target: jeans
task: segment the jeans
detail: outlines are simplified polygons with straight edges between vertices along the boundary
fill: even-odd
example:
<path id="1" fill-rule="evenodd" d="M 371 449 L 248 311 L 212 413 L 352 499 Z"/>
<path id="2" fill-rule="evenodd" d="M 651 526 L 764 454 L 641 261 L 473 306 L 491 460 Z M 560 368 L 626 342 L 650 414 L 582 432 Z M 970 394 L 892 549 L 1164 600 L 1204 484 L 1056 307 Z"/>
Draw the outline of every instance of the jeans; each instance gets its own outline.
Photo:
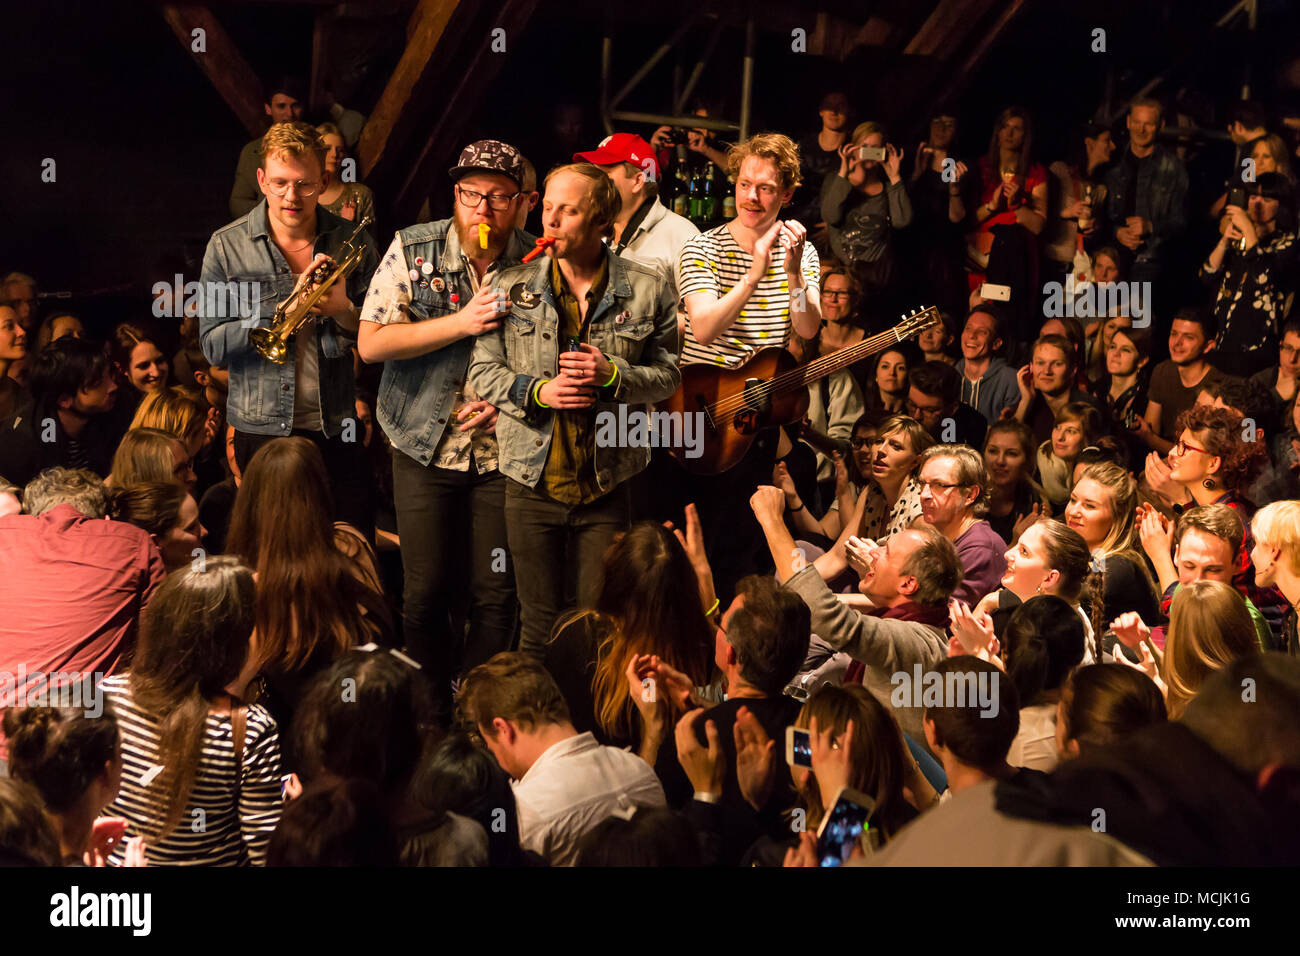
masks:
<path id="1" fill-rule="evenodd" d="M 513 562 L 508 549 L 504 503 L 506 479 L 497 471 L 479 473 L 472 467 L 464 472 L 422 465 L 401 451 L 392 450 L 394 495 L 404 572 L 404 632 L 408 652 L 421 663 L 435 688 L 435 705 L 444 717 L 451 713 L 451 679 L 511 647 L 515 636 L 517 606 Z M 467 619 L 465 628 L 454 626 L 453 621 Z"/>
<path id="2" fill-rule="evenodd" d="M 631 506 L 628 481 L 623 483 L 604 496 L 583 506 L 560 503 L 509 478 L 506 485 L 505 508 L 510 549 L 517 566 L 517 584 L 521 610 L 521 651 L 540 659 L 554 623 L 564 609 L 576 605 L 586 608 L 594 607 L 603 575 L 602 556 L 618 534 L 628 529 Z"/>
<path id="3" fill-rule="evenodd" d="M 346 522 L 356 528 L 373 544 L 375 535 L 374 520 L 374 491 L 375 483 L 365 452 L 365 447 L 359 442 L 344 442 L 341 434 L 329 439 L 318 431 L 294 430 L 289 437 L 304 437 L 310 439 L 321 452 L 334 500 L 334 519 Z M 249 462 L 259 448 L 280 436 L 250 434 L 236 431 L 234 442 L 235 458 L 241 473 L 246 473 Z"/>

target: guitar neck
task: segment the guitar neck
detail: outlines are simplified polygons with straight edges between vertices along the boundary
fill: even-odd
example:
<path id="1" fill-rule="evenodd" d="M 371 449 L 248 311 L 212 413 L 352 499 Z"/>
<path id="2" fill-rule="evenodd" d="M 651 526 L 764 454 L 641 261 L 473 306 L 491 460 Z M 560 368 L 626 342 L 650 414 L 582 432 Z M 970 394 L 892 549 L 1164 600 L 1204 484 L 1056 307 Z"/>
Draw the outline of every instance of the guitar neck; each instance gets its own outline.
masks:
<path id="1" fill-rule="evenodd" d="M 928 327 L 925 316 L 933 310 L 928 308 L 925 313 L 914 317 L 888 331 L 871 336 L 856 344 L 836 351 L 790 371 L 772 381 L 773 392 L 782 392 L 808 386 L 865 358 L 884 351 L 890 347 L 918 333 Z"/>

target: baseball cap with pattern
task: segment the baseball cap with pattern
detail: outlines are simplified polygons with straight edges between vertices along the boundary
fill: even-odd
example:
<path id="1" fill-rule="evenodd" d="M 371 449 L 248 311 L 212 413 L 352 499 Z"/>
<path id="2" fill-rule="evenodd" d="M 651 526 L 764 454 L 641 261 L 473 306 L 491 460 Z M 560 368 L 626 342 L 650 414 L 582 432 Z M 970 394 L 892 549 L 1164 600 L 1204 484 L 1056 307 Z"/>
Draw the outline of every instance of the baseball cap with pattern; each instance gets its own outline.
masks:
<path id="1" fill-rule="evenodd" d="M 489 172 L 502 174 L 512 179 L 516 185 L 522 187 L 523 175 L 523 157 L 517 149 L 501 141 L 488 139 L 474 142 L 465 147 L 460 154 L 458 164 L 449 170 L 453 182 L 472 172 Z"/>
<path id="2" fill-rule="evenodd" d="M 628 133 L 615 133 L 603 139 L 595 150 L 573 154 L 574 161 L 584 161 L 600 166 L 621 163 L 630 163 L 639 168 L 648 170 L 653 178 L 658 176 L 658 164 L 653 147 L 639 135 Z"/>

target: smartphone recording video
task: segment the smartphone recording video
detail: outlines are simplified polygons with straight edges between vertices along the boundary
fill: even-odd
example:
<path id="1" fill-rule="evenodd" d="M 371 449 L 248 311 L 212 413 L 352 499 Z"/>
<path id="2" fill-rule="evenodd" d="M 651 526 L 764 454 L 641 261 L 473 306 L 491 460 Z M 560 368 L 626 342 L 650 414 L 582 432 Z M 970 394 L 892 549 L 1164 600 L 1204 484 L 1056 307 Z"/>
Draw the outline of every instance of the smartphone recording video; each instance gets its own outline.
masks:
<path id="1" fill-rule="evenodd" d="M 809 731 L 790 726 L 786 730 L 786 760 L 789 765 L 811 768 L 812 764 L 811 753 L 811 744 Z"/>
<path id="2" fill-rule="evenodd" d="M 873 161 L 880 162 L 885 160 L 886 156 L 886 151 L 884 147 L 861 146 L 859 150 L 859 157 L 860 161 Z"/>
<path id="3" fill-rule="evenodd" d="M 860 792 L 846 787 L 840 790 L 830 811 L 823 820 L 818 830 L 817 851 L 818 865 L 822 867 L 839 866 L 850 859 L 853 848 L 864 836 L 868 829 L 868 821 L 875 807 L 874 799 Z"/>

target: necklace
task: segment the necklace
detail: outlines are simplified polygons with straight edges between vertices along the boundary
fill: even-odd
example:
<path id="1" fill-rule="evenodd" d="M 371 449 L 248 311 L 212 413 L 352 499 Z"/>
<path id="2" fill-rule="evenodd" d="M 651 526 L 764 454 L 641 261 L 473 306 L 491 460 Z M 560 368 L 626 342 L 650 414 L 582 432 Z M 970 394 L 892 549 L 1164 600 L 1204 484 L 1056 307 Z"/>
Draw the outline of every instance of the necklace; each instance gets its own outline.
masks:
<path id="1" fill-rule="evenodd" d="M 282 247 L 282 251 L 286 253 L 286 254 L 295 253 L 314 245 L 315 239 L 314 237 L 305 241 L 303 244 L 293 248 Z"/>

